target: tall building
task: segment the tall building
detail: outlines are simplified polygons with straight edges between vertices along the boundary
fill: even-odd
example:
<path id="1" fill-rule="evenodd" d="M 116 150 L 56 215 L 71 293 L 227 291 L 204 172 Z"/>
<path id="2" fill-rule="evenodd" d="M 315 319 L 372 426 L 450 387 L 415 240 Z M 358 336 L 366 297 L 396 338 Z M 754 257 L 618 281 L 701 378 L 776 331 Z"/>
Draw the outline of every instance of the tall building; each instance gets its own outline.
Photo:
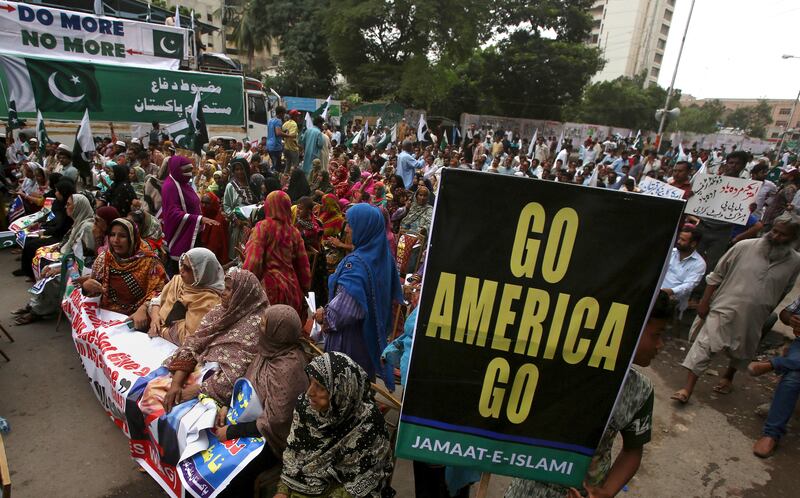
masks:
<path id="1" fill-rule="evenodd" d="M 676 0 L 596 0 L 589 11 L 593 19 L 592 31 L 587 43 L 600 49 L 606 62 L 604 68 L 593 77 L 593 82 L 607 81 L 622 76 L 632 77 L 646 72 L 645 86 L 657 82 L 669 33 Z"/>

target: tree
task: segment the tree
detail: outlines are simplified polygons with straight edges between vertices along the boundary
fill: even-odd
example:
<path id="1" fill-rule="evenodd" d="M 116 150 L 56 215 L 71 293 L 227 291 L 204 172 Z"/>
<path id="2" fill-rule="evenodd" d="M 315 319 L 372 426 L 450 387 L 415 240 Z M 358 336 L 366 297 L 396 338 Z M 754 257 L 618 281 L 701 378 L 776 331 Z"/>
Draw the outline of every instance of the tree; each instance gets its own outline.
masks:
<path id="1" fill-rule="evenodd" d="M 581 99 L 567 114 L 568 120 L 590 123 L 594 123 L 636 129 L 653 129 L 656 125 L 654 114 L 656 110 L 663 107 L 666 96 L 666 89 L 654 84 L 643 89 L 645 74 L 633 78 L 621 77 L 614 80 L 595 83 L 587 87 Z M 680 92 L 675 90 L 672 101 L 678 101 L 680 97 Z"/>
<path id="2" fill-rule="evenodd" d="M 701 133 L 712 133 L 716 131 L 722 120 L 725 108 L 719 100 L 705 101 L 702 106 L 694 105 L 681 109 L 681 114 L 675 123 L 668 128 L 688 132 Z"/>
<path id="3" fill-rule="evenodd" d="M 269 47 L 273 39 L 277 40 L 283 59 L 278 68 L 277 75 L 268 79 L 268 84 L 282 94 L 289 94 L 300 92 L 301 95 L 323 97 L 332 93 L 336 68 L 330 55 L 324 35 L 324 28 L 326 21 L 324 14 L 329 5 L 327 0 L 249 0 L 244 8 L 242 19 L 237 28 L 237 40 L 240 48 L 246 51 L 251 58 L 255 52 Z"/>
<path id="4" fill-rule="evenodd" d="M 741 129 L 751 136 L 761 138 L 765 138 L 766 132 L 766 127 L 772 122 L 772 109 L 766 100 L 760 99 L 756 105 L 740 107 L 730 112 L 725 118 L 725 126 Z"/>

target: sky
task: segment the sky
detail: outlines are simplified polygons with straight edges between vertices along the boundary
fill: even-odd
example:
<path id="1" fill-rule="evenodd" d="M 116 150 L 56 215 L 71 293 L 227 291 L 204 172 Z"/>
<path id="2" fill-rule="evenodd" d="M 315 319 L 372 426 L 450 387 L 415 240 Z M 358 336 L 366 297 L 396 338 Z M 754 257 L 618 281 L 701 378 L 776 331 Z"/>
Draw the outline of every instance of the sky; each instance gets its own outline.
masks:
<path id="1" fill-rule="evenodd" d="M 794 99 L 800 90 L 800 0 L 696 0 L 675 83 L 675 87 L 698 98 L 751 98 Z M 692 0 L 677 0 L 659 78 L 659 85 L 666 88 L 670 84 Z M 798 59 L 781 59 L 783 54 L 797 55 Z"/>

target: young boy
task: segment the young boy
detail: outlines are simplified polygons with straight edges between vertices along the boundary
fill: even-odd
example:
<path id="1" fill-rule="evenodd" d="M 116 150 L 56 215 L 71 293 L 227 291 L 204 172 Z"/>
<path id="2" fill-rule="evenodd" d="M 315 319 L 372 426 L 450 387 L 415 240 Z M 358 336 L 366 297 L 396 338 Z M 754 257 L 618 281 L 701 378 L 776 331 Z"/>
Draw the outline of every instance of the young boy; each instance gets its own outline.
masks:
<path id="1" fill-rule="evenodd" d="M 615 496 L 636 473 L 640 465 L 644 446 L 650 441 L 654 393 L 651 381 L 636 368 L 631 367 L 620 396 L 612 412 L 611 420 L 600 442 L 584 481 L 584 488 L 589 498 L 605 498 Z M 661 335 L 671 317 L 670 297 L 664 292 L 660 291 L 636 350 L 633 361 L 636 365 L 647 367 L 663 346 Z M 514 478 L 506 493 L 505 498 L 581 498 L 581 492 L 574 488 L 567 488 L 560 485 Z M 611 453 L 613 442 L 619 432 L 623 437 L 623 447 L 612 466 Z"/>

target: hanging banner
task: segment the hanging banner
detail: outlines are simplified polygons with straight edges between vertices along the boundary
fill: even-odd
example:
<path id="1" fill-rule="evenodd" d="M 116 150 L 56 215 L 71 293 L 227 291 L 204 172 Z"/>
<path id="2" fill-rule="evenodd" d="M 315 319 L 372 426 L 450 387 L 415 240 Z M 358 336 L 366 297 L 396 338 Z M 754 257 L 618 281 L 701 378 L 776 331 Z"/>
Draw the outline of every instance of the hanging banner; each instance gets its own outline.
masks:
<path id="1" fill-rule="evenodd" d="M 580 487 L 607 424 L 650 309 L 677 230 L 684 202 L 617 191 L 445 168 L 437 197 L 406 389 L 404 395 L 396 451 L 399 457 Z M 498 200 L 490 208 L 478 198 Z"/>
<path id="2" fill-rule="evenodd" d="M 692 180 L 693 196 L 687 200 L 686 213 L 705 218 L 732 223 L 740 225 L 745 225 L 751 213 L 750 206 L 756 202 L 756 196 L 763 182 L 747 179 L 702 173 L 697 173 Z"/>
<path id="3" fill-rule="evenodd" d="M 122 65 L 108 65 L 20 56 L 0 53 L 0 66 L 4 87 L 14 98 L 20 116 L 40 110 L 45 118 L 80 121 L 87 108 L 92 120 L 124 122 L 150 122 L 171 123 L 185 118 L 187 107 L 191 109 L 197 92 L 201 93 L 203 108 L 207 124 L 244 126 L 243 77 L 194 72 L 155 70 Z M 7 115 L 7 101 L 0 98 L 0 115 Z"/>
<path id="4" fill-rule="evenodd" d="M 187 59 L 189 52 L 189 31 L 184 29 L 117 18 L 96 16 L 91 14 L 48 7 L 12 2 L 0 2 L 0 50 L 32 54 L 61 59 L 88 61 L 178 70 L 182 60 Z"/>

